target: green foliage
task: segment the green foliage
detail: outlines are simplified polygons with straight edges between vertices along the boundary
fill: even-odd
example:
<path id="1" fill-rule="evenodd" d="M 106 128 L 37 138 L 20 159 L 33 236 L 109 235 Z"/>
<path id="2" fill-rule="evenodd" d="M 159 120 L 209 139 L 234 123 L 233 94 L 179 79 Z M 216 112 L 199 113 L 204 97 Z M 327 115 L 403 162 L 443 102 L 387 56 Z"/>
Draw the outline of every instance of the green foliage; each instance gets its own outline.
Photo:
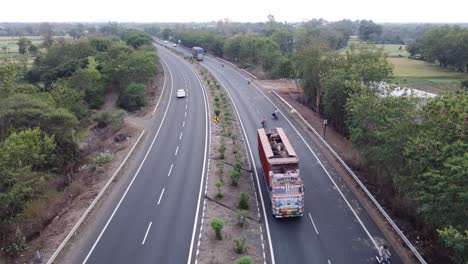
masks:
<path id="1" fill-rule="evenodd" d="M 247 223 L 247 219 L 248 213 L 246 210 L 239 210 L 237 213 L 237 218 L 238 222 L 237 223 L 240 227 L 244 227 Z"/>
<path id="2" fill-rule="evenodd" d="M 222 183 L 221 181 L 217 181 L 216 183 L 215 181 L 215 186 L 218 190 L 217 195 L 216 193 L 216 197 L 220 199 L 224 197 L 224 193 L 222 189 Z"/>
<path id="3" fill-rule="evenodd" d="M 218 177 L 220 182 L 223 182 L 224 170 L 224 160 L 221 160 L 217 162 L 216 165 L 218 169 L 217 172 Z"/>
<path id="4" fill-rule="evenodd" d="M 49 91 L 49 94 L 55 103 L 56 107 L 66 109 L 77 116 L 80 119 L 84 118 L 87 114 L 87 109 L 86 104 L 84 100 L 85 94 L 83 91 L 71 88 L 68 81 L 59 80 L 53 83 Z"/>
<path id="5" fill-rule="evenodd" d="M 224 226 L 224 221 L 220 218 L 215 218 L 217 217 L 213 218 L 212 218 L 210 222 L 210 225 L 213 229 L 215 233 L 216 239 L 221 240 L 222 240 L 223 236 L 222 234 L 222 230 Z"/>
<path id="6" fill-rule="evenodd" d="M 32 41 L 30 39 L 23 37 L 19 39 L 17 44 L 18 46 L 18 52 L 21 54 L 26 54 L 27 51 L 29 51 L 29 47 L 32 45 Z"/>
<path id="7" fill-rule="evenodd" d="M 459 231 L 451 226 L 450 226 L 438 231 L 443 241 L 444 241 L 448 248 L 452 249 L 455 253 L 456 257 L 454 259 L 454 263 L 468 263 L 468 230 L 464 230 L 464 234 Z"/>
<path id="8" fill-rule="evenodd" d="M 11 240 L 4 249 L 3 249 L 6 254 L 12 257 L 17 257 L 27 248 L 25 236 L 18 236 L 11 239 Z"/>
<path id="9" fill-rule="evenodd" d="M 235 261 L 235 264 L 253 264 L 253 259 L 249 256 L 244 256 L 242 257 L 241 257 Z"/>
<path id="10" fill-rule="evenodd" d="M 122 110 L 118 111 L 105 111 L 96 113 L 92 118 L 93 121 L 97 123 L 96 127 L 101 129 L 106 127 L 109 126 L 114 130 L 118 130 L 123 126 L 124 120 L 126 116 L 126 112 Z"/>
<path id="11" fill-rule="evenodd" d="M 19 84 L 20 76 L 20 72 L 21 70 L 19 64 L 9 61 L 1 61 L 0 64 L 0 97 L 5 97 L 10 95 L 16 92 L 18 88 Z"/>
<path id="12" fill-rule="evenodd" d="M 114 81 L 119 83 L 121 87 L 125 87 L 132 82 L 137 83 L 142 83 L 146 84 L 154 75 L 157 68 L 157 53 L 155 47 L 144 46 L 139 48 L 138 50 L 128 49 L 126 47 L 114 46 L 109 51 L 109 59 L 103 63 L 103 72 L 109 81 Z"/>
<path id="13" fill-rule="evenodd" d="M 89 108 L 99 108 L 103 103 L 105 91 L 105 87 L 103 81 L 102 75 L 98 69 L 100 66 L 94 57 L 87 57 L 87 66 L 79 69 L 71 75 L 68 81 L 70 87 L 77 91 L 77 93 L 84 92 L 84 99 L 88 104 Z"/>
<path id="14" fill-rule="evenodd" d="M 238 200 L 238 206 L 239 208 L 244 210 L 248 210 L 249 206 L 249 197 L 248 193 L 242 192 L 240 192 Z"/>
<path id="15" fill-rule="evenodd" d="M 361 20 L 360 22 L 359 31 L 359 36 L 362 40 L 374 42 L 378 40 L 378 39 L 382 33 L 382 26 L 377 24 L 370 20 L 369 21 L 365 20 Z"/>
<path id="16" fill-rule="evenodd" d="M 468 56 L 466 56 L 468 48 L 468 29 L 455 26 L 445 26 L 443 27 L 435 28 L 423 35 L 419 41 L 412 44 L 411 48 L 415 54 L 419 52 L 424 60 L 431 62 L 438 62 L 443 67 L 452 69 L 463 72 L 468 72 Z"/>
<path id="17" fill-rule="evenodd" d="M 238 254 L 243 254 L 246 250 L 246 238 L 244 237 L 237 237 L 233 239 L 234 247 L 234 251 Z"/>
<path id="18" fill-rule="evenodd" d="M 128 30 L 124 30 L 121 35 L 122 35 L 122 39 L 130 46 L 131 46 L 136 49 L 144 45 L 151 45 L 152 41 L 151 37 L 148 35 L 144 33 L 137 30 L 129 29 Z"/>
<path id="19" fill-rule="evenodd" d="M 219 108 L 215 108 L 214 111 L 215 116 L 219 116 L 220 114 L 220 109 Z"/>
<path id="20" fill-rule="evenodd" d="M 74 138 L 75 129 L 78 124 L 76 117 L 68 111 L 62 108 L 55 108 L 53 103 L 37 96 L 22 94 L 16 94 L 6 98 L 0 99 L 0 122 L 3 126 L 0 126 L 0 140 L 5 138 L 13 131 L 19 131 L 38 127 L 47 135 L 54 135 L 57 146 L 57 159 L 55 163 L 56 167 L 61 167 L 70 162 L 76 161 L 79 154 L 78 147 Z"/>
<path id="21" fill-rule="evenodd" d="M 140 83 L 131 83 L 128 85 L 121 91 L 119 99 L 119 105 L 123 108 L 129 111 L 133 111 L 138 110 L 144 106 L 145 106 L 147 102 L 146 97 L 146 87 L 144 84 Z"/>
<path id="22" fill-rule="evenodd" d="M 113 154 L 108 152 L 101 152 L 97 154 L 93 161 L 93 165 L 97 167 L 100 167 L 113 160 Z"/>
<path id="23" fill-rule="evenodd" d="M 236 169 L 235 169 L 231 171 L 230 175 L 231 181 L 231 185 L 233 186 L 237 186 L 238 184 L 239 179 L 241 175 L 240 171 Z"/>
<path id="24" fill-rule="evenodd" d="M 221 138 L 220 145 L 218 149 L 219 153 L 219 159 L 223 160 L 225 158 L 225 154 L 226 148 L 224 138 Z"/>

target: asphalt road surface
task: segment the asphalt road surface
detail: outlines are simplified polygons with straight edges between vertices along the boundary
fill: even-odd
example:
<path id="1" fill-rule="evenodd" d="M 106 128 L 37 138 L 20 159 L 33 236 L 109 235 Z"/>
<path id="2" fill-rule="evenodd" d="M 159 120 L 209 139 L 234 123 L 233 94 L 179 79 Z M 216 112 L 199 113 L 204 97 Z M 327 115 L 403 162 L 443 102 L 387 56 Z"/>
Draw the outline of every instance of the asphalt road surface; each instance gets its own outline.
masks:
<path id="1" fill-rule="evenodd" d="M 384 241 L 384 237 L 376 225 L 347 186 L 341 177 L 335 170 L 318 147 L 308 138 L 302 128 L 295 121 L 286 119 L 287 113 L 281 113 L 279 120 L 273 120 L 271 114 L 275 107 L 269 99 L 252 84 L 248 84 L 246 76 L 240 74 L 239 70 L 226 63 L 222 66 L 222 62 L 211 56 L 206 56 L 201 64 L 211 71 L 227 90 L 233 99 L 241 119 L 253 156 L 253 163 L 256 168 L 264 201 L 275 263 L 376 263 L 375 257 L 378 253 L 376 247 Z M 266 127 L 279 127 L 283 128 L 300 159 L 300 171 L 305 187 L 305 213 L 303 217 L 290 219 L 275 219 L 271 214 L 268 195 L 265 185 L 261 165 L 258 154 L 256 129 L 260 127 L 263 116 L 267 118 Z M 403 263 L 392 249 L 392 263 Z"/>
<path id="2" fill-rule="evenodd" d="M 166 76 L 166 89 L 169 93 L 155 120 L 158 124 L 153 130 L 148 132 L 153 139 L 147 149 L 146 155 L 138 162 L 140 166 L 132 173 L 132 179 L 127 187 L 122 189 L 122 193 L 112 209 L 96 228 L 91 237 L 86 238 L 87 244 L 81 248 L 74 248 L 82 253 L 72 263 L 126 263 L 187 263 L 193 242 L 198 238 L 199 215 L 198 210 L 205 179 L 208 144 L 209 123 L 207 119 L 207 102 L 200 83 L 195 74 L 182 59 L 162 48 L 158 48 L 159 55 L 163 62 Z M 177 89 L 186 89 L 187 98 L 176 98 Z"/>

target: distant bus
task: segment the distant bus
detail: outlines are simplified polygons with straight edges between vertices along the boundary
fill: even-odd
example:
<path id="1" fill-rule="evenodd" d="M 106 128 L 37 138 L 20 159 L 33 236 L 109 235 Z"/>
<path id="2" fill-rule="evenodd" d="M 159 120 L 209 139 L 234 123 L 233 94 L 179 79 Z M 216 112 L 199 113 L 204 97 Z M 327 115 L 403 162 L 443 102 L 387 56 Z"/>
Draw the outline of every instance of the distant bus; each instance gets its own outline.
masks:
<path id="1" fill-rule="evenodd" d="M 204 52 L 202 48 L 198 47 L 193 47 L 192 50 L 192 54 L 193 58 L 194 58 L 199 61 L 202 61 L 203 60 Z"/>

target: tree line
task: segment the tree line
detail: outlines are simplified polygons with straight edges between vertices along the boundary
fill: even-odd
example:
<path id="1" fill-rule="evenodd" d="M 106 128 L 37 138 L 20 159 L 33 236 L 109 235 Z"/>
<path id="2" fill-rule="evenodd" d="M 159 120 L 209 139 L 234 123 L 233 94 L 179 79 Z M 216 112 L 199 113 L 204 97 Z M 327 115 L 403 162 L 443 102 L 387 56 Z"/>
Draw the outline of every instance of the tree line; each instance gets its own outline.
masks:
<path id="1" fill-rule="evenodd" d="M 407 48 L 411 56 L 433 63 L 437 62 L 441 67 L 463 72 L 468 72 L 468 29 L 457 26 L 443 26 L 445 27 L 436 28 L 429 31 L 408 45 Z"/>
<path id="2" fill-rule="evenodd" d="M 20 254 L 25 248 L 28 240 L 35 236 L 58 212 L 59 208 L 66 199 L 61 192 L 71 183 L 70 175 L 80 163 L 81 156 L 77 134 L 95 120 L 106 123 L 110 119 L 114 118 L 114 114 L 101 114 L 91 115 L 93 109 L 98 109 L 103 105 L 106 92 L 112 87 L 119 92 L 118 104 L 124 109 L 130 111 L 138 110 L 146 104 L 146 86 L 153 77 L 158 66 L 158 56 L 149 36 L 139 31 L 117 28 L 116 32 L 108 34 L 108 37 L 91 37 L 75 41 L 61 42 L 54 40 L 44 46 L 45 51 L 38 55 L 32 66 L 6 59 L 0 62 L 0 242 L 3 253 L 13 256 Z"/>

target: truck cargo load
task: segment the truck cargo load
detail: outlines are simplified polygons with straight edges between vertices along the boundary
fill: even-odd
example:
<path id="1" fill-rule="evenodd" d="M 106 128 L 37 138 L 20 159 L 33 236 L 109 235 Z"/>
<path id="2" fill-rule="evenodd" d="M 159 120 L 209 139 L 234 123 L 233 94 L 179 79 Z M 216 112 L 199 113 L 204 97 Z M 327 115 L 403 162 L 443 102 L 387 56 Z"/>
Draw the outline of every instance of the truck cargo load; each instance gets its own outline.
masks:
<path id="1" fill-rule="evenodd" d="M 303 216 L 304 210 L 304 190 L 303 183 L 299 174 L 299 160 L 293 148 L 285 134 L 283 128 L 266 129 L 262 128 L 257 130 L 258 134 L 258 148 L 264 174 L 265 181 L 269 194 L 272 212 L 273 215 L 277 218 Z"/>

